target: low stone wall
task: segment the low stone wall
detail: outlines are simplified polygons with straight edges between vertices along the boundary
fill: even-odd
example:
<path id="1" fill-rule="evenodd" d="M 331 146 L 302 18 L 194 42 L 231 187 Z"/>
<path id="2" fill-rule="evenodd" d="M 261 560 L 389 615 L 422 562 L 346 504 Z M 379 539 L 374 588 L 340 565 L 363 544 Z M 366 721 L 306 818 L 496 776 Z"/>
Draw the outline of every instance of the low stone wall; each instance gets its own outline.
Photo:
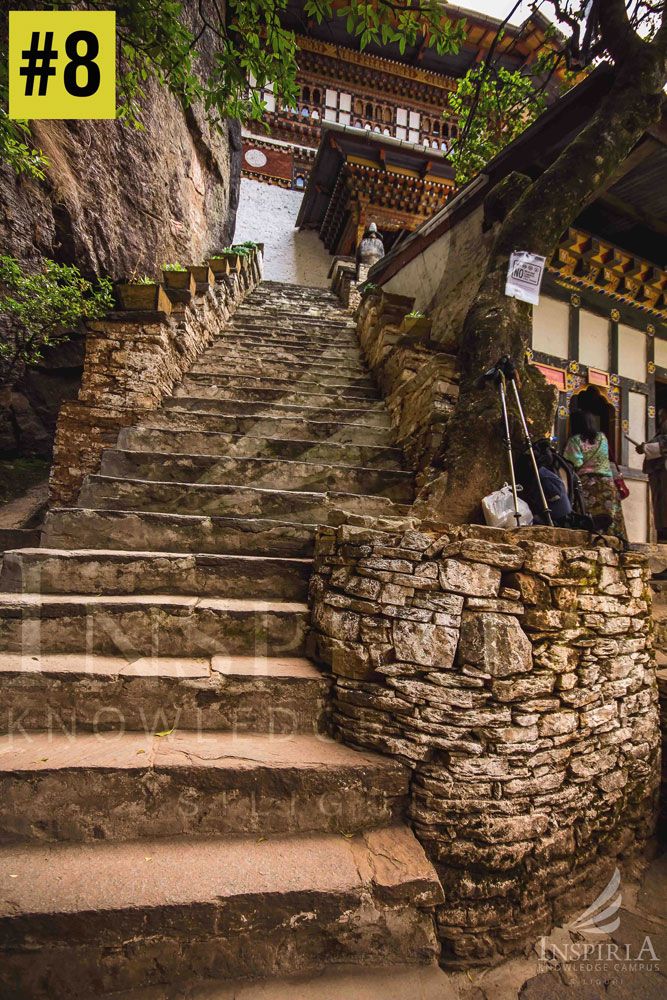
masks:
<path id="1" fill-rule="evenodd" d="M 234 269 L 218 275 L 213 283 L 199 282 L 196 293 L 177 292 L 165 303 L 173 308 L 171 312 L 126 312 L 118 310 L 104 320 L 90 324 L 87 335 L 82 385 L 76 400 L 64 403 L 59 413 L 50 481 L 50 505 L 67 505 L 75 501 L 86 475 L 98 470 L 103 449 L 114 446 L 120 429 L 135 423 L 144 411 L 157 408 L 261 278 L 262 254 L 260 250 L 238 259 Z"/>
<path id="2" fill-rule="evenodd" d="M 456 357 L 442 351 L 431 339 L 429 321 L 419 321 L 411 328 L 406 316 L 412 309 L 413 299 L 387 294 L 377 289 L 364 296 L 357 310 L 358 332 L 364 355 L 385 398 L 398 445 L 403 448 L 410 463 L 417 473 L 417 484 L 419 488 L 440 471 L 432 467 L 433 459 L 441 453 L 445 429 L 458 394 L 456 364 Z"/>
<path id="3" fill-rule="evenodd" d="M 587 534 L 543 528 L 509 532 L 473 526 L 434 526 L 397 520 L 378 529 L 350 524 L 319 529 L 312 589 L 314 654 L 333 672 L 333 722 L 337 736 L 350 745 L 389 754 L 408 764 L 412 771 L 410 815 L 416 832 L 439 873 L 447 899 L 437 913 L 444 963 L 457 967 L 497 961 L 528 946 L 569 913 L 592 902 L 591 887 L 605 882 L 615 865 L 641 851 L 654 828 L 660 767 L 656 674 L 652 655 L 647 563 L 644 556 L 591 545 Z"/>

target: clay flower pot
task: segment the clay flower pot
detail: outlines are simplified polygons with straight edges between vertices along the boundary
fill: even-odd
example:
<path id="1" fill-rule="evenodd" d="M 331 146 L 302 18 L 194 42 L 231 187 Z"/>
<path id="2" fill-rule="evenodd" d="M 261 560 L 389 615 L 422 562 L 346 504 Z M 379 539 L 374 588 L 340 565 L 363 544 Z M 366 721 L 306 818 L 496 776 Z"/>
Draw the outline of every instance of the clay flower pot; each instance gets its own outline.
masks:
<path id="1" fill-rule="evenodd" d="M 143 283 L 122 283 L 116 286 L 115 293 L 121 309 L 128 311 L 151 312 L 164 312 L 169 313 L 171 309 L 171 304 L 162 285 L 155 282 Z"/>
<path id="2" fill-rule="evenodd" d="M 429 317 L 413 317 L 405 316 L 402 321 L 400 329 L 401 334 L 415 336 L 426 335 L 430 332 L 431 326 L 431 321 Z"/>
<path id="3" fill-rule="evenodd" d="M 215 283 L 215 277 L 211 268 L 208 264 L 190 267 L 190 269 L 196 283 L 197 291 L 206 291 L 207 287 Z"/>
<path id="4" fill-rule="evenodd" d="M 170 291 L 174 291 L 194 293 L 195 289 L 195 279 L 190 269 L 180 270 L 163 269 L 162 274 L 165 287 Z"/>
<path id="5" fill-rule="evenodd" d="M 221 278 L 229 273 L 229 258 L 226 256 L 214 257 L 209 258 L 207 262 L 208 266 L 213 273 L 215 280 L 220 280 Z"/>

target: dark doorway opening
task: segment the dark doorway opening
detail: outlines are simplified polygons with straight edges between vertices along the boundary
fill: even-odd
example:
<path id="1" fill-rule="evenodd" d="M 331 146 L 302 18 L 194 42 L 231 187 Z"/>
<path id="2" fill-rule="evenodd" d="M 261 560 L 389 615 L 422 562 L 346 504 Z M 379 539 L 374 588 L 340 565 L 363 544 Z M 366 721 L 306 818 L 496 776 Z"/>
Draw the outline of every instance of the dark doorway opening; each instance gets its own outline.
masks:
<path id="1" fill-rule="evenodd" d="M 610 454 L 614 462 L 618 451 L 618 424 L 616 411 L 613 405 L 597 387 L 589 385 L 577 394 L 573 395 L 570 404 L 570 415 L 577 411 L 587 411 L 592 414 L 597 429 L 606 435 L 609 443 Z"/>
<path id="2" fill-rule="evenodd" d="M 656 416 L 658 415 L 661 409 L 667 409 L 667 381 L 656 380 Z"/>

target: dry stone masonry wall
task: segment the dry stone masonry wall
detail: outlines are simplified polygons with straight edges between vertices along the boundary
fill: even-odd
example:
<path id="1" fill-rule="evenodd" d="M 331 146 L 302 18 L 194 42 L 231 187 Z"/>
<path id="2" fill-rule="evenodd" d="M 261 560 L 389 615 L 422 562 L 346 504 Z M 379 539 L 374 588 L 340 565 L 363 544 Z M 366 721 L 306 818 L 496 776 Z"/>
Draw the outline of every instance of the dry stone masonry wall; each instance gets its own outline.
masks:
<path id="1" fill-rule="evenodd" d="M 82 385 L 77 399 L 63 404 L 58 419 L 50 484 L 51 504 L 69 504 L 75 500 L 86 475 L 98 470 L 103 450 L 114 446 L 120 430 L 135 423 L 144 411 L 156 409 L 204 349 L 226 324 L 237 307 L 261 279 L 262 248 L 245 257 L 231 258 L 233 265 L 215 275 L 215 280 L 197 281 L 195 294 L 180 291 L 173 294 L 174 303 L 166 294 L 161 297 L 167 311 L 147 312 L 116 311 L 103 321 L 90 324 L 87 335 Z M 198 279 L 207 268 L 190 268 Z"/>
<path id="2" fill-rule="evenodd" d="M 527 945 L 590 897 L 591 884 L 603 882 L 615 865 L 642 850 L 654 827 L 659 771 L 659 728 L 655 666 L 652 655 L 647 566 L 644 556 L 591 545 L 587 534 L 535 528 L 512 533 L 472 526 L 427 528 L 398 520 L 379 530 L 350 523 L 319 529 L 312 593 L 315 653 L 333 670 L 333 722 L 339 738 L 353 746 L 383 751 L 408 764 L 412 772 L 410 809 L 413 826 L 442 880 L 446 902 L 437 911 L 444 961 L 455 966 L 497 961 Z"/>
<path id="3" fill-rule="evenodd" d="M 402 296 L 390 295 L 377 288 L 364 296 L 357 310 L 358 332 L 364 355 L 383 393 L 397 441 L 417 474 L 418 487 L 432 479 L 431 463 L 442 450 L 444 434 L 458 391 L 455 357 L 442 351 L 430 338 L 430 321 L 424 318 L 412 322 L 405 317 L 412 310 L 413 300 Z"/>

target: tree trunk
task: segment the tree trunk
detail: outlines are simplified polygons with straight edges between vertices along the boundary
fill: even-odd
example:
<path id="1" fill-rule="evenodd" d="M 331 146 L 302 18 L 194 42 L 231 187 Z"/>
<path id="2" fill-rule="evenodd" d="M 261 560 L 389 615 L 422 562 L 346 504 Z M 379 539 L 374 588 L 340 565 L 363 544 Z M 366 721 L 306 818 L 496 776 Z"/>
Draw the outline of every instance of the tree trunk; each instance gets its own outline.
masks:
<path id="1" fill-rule="evenodd" d="M 432 486 L 422 508 L 449 521 L 463 523 L 479 520 L 481 498 L 501 485 L 508 477 L 507 459 L 503 444 L 497 390 L 491 386 L 479 388 L 478 377 L 503 354 L 510 354 L 519 368 L 523 403 L 536 436 L 550 433 L 555 407 L 555 391 L 535 368 L 526 364 L 526 350 L 531 341 L 532 307 L 503 294 L 509 258 L 512 250 L 527 250 L 551 258 L 563 233 L 586 205 L 607 182 L 649 126 L 660 118 L 665 72 L 664 53 L 656 46 L 642 43 L 634 47 L 622 67 L 616 67 L 613 86 L 590 122 L 536 181 L 528 183 L 500 225 L 478 293 L 464 321 L 459 354 L 461 378 L 459 399 L 450 426 L 443 456 L 446 479 Z"/>

